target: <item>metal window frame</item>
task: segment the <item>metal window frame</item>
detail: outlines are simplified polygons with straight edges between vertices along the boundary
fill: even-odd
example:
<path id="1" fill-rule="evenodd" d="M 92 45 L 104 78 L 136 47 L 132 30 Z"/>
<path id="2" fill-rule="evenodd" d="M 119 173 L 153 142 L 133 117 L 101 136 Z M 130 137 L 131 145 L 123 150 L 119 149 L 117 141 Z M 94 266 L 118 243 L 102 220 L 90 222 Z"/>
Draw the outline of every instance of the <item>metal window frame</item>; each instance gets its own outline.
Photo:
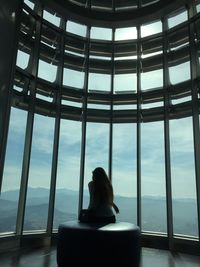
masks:
<path id="1" fill-rule="evenodd" d="M 23 232 L 24 221 L 25 211 L 27 192 L 29 174 L 30 160 L 31 155 L 32 137 L 33 132 L 34 114 L 35 107 L 36 87 L 36 76 L 37 78 L 39 59 L 40 41 L 42 25 L 40 20 L 35 20 L 35 26 L 36 30 L 35 35 L 35 49 L 33 49 L 29 60 L 32 63 L 29 63 L 32 68 L 31 73 L 34 79 L 30 81 L 30 101 L 27 120 L 25 139 L 23 159 L 22 168 L 21 180 L 19 196 L 16 227 L 16 235 L 21 236 Z M 42 7 L 38 1 L 35 5 L 35 10 L 38 14 L 42 15 Z"/>
<path id="2" fill-rule="evenodd" d="M 47 234 L 50 236 L 52 232 L 53 227 L 54 213 L 55 202 L 56 188 L 57 175 L 58 161 L 59 143 L 60 133 L 60 123 L 61 117 L 60 119 L 61 109 L 61 96 L 63 79 L 64 65 L 64 60 L 65 42 L 65 38 L 63 34 L 59 35 L 60 39 L 60 45 L 59 49 L 60 55 L 60 63 L 57 70 L 57 75 L 55 83 L 57 86 L 57 90 L 58 90 L 55 96 L 56 112 L 55 125 L 54 130 L 54 134 L 53 155 L 52 159 L 51 180 L 50 188 L 49 203 L 48 214 L 47 225 Z M 62 18 L 61 17 L 60 25 L 61 29 L 65 29 L 66 25 L 66 21 Z"/>
<path id="3" fill-rule="evenodd" d="M 91 27 L 89 26 L 88 25 L 87 30 L 86 36 L 87 40 L 85 50 L 86 55 L 85 64 L 85 69 L 84 86 L 84 90 L 82 108 L 82 130 L 81 147 L 80 166 L 80 172 L 79 191 L 79 195 L 78 214 L 79 214 L 82 208 L 83 204 L 83 193 L 84 185 L 85 165 L 85 160 L 86 140 L 87 120 L 87 110 L 88 94 L 88 90 L 89 70 L 89 62 L 90 42 L 90 37 Z"/>
<path id="4" fill-rule="evenodd" d="M 189 47 L 190 59 L 191 84 L 192 105 L 193 131 L 194 153 L 196 183 L 197 209 L 198 227 L 199 241 L 200 243 L 200 129 L 199 110 L 198 89 L 197 84 L 194 82 L 200 74 L 200 65 L 198 59 L 198 55 L 196 47 L 195 38 L 195 27 L 194 22 L 188 24 Z M 189 20 L 194 16 L 196 15 L 196 3 L 194 0 L 189 4 L 187 6 L 188 16 L 188 20 Z"/>
<path id="5" fill-rule="evenodd" d="M 115 55 L 115 48 L 114 44 L 115 36 L 115 29 L 112 29 L 112 48 L 111 65 L 111 85 L 110 90 L 112 97 L 111 95 L 110 108 L 110 122 L 109 139 L 109 152 L 108 167 L 108 171 L 110 180 L 112 181 L 113 176 L 112 178 L 113 158 L 113 103 L 114 85 L 115 65 L 114 59 Z M 112 4 L 114 5 L 114 3 Z M 114 6 L 112 7 L 114 8 Z"/>
<path id="6" fill-rule="evenodd" d="M 142 116 L 141 105 L 142 107 L 141 88 L 141 79 L 142 61 L 142 57 L 141 34 L 141 27 L 137 26 L 137 75 L 137 224 L 140 228 L 142 231 L 142 213 L 141 208 L 142 210 L 141 183 L 141 130 Z"/>
<path id="7" fill-rule="evenodd" d="M 166 17 L 162 19 L 163 35 L 163 85 L 165 90 L 164 93 L 164 132 L 165 154 L 165 171 L 166 187 L 166 191 L 167 223 L 167 227 L 168 241 L 169 247 L 172 251 L 173 249 L 173 221 L 172 202 L 172 198 L 171 177 L 171 168 L 170 147 L 170 134 L 169 115 L 171 102 L 170 97 L 170 91 L 169 93 L 170 83 L 169 75 L 168 58 L 167 54 L 168 48 L 168 40 L 166 32 L 167 32 L 168 28 L 168 21 Z"/>

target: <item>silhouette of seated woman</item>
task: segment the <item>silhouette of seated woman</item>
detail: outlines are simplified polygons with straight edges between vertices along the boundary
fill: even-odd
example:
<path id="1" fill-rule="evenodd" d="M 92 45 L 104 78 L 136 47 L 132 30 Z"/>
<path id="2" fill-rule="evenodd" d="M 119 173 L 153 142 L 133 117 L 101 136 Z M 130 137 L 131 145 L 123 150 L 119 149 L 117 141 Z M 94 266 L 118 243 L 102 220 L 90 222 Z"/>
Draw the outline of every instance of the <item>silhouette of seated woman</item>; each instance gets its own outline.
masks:
<path id="1" fill-rule="evenodd" d="M 118 208 L 113 201 L 114 199 L 113 188 L 111 183 L 104 169 L 100 167 L 97 167 L 93 172 L 92 181 L 89 182 L 88 185 L 90 196 L 90 200 L 89 205 L 87 210 L 82 210 L 80 214 L 79 219 L 81 222 L 97 222 L 114 223 L 116 220 L 113 210 L 114 209 L 116 213 L 120 213 Z"/>

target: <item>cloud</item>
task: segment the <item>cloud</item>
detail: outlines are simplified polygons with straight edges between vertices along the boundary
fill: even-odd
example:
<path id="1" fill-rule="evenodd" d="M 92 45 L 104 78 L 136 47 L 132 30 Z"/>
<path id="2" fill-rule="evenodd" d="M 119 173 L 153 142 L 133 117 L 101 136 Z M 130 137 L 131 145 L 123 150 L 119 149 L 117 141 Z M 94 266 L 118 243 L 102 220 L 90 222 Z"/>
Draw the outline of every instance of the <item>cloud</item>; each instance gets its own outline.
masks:
<path id="1" fill-rule="evenodd" d="M 190 197 L 195 196 L 194 160 L 193 149 L 192 118 L 186 118 L 184 119 L 174 120 L 170 121 L 171 160 L 173 191 L 175 197 Z M 143 194 L 165 195 L 165 170 L 164 147 L 164 122 L 154 122 L 152 123 L 142 123 L 141 128 L 141 136 L 142 146 L 141 152 L 142 190 Z M 136 124 L 113 124 L 113 183 L 118 194 L 133 196 L 136 192 L 136 179 L 137 175 L 136 160 Z M 79 186 L 81 139 L 82 130 L 81 122 L 77 122 L 65 120 L 61 120 L 60 139 L 58 161 L 58 181 L 57 186 L 78 190 Z M 54 119 L 38 115 L 35 115 L 34 124 L 33 145 L 31 157 L 30 172 L 30 180 L 31 186 L 40 186 L 49 187 L 51 175 L 51 166 L 53 151 Z M 4 188 L 18 188 L 21 177 L 21 167 L 23 148 L 23 138 L 25 132 L 26 118 L 26 112 L 13 108 L 11 115 L 11 129 L 9 137 L 8 151 L 6 160 Z M 85 167 L 85 179 L 84 186 L 87 190 L 87 184 L 90 179 L 92 170 L 97 166 L 101 166 L 108 171 L 109 141 L 109 124 L 97 123 L 87 123 L 87 127 Z"/>
<path id="2" fill-rule="evenodd" d="M 13 161 L 12 164 L 6 165 L 5 165 L 3 177 L 2 190 L 2 191 L 15 190 L 20 188 L 21 176 L 21 165 L 17 164 L 19 163 L 17 161 L 16 164 L 13 164 Z"/>

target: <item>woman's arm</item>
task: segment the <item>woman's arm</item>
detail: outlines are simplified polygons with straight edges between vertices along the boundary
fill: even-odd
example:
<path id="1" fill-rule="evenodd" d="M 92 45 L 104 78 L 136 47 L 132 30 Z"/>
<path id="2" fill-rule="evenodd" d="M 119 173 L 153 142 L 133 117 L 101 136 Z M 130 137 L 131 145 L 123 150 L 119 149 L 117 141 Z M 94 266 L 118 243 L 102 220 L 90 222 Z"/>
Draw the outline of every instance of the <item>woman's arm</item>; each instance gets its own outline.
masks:
<path id="1" fill-rule="evenodd" d="M 89 192 L 91 195 L 91 193 L 93 189 L 93 181 L 90 181 L 88 184 Z"/>
<path id="2" fill-rule="evenodd" d="M 90 197 L 88 208 L 89 209 L 91 209 L 93 206 L 93 202 L 94 201 L 93 197 L 94 199 L 93 194 L 93 190 L 94 186 L 93 181 L 90 181 L 88 184 L 89 193 Z"/>

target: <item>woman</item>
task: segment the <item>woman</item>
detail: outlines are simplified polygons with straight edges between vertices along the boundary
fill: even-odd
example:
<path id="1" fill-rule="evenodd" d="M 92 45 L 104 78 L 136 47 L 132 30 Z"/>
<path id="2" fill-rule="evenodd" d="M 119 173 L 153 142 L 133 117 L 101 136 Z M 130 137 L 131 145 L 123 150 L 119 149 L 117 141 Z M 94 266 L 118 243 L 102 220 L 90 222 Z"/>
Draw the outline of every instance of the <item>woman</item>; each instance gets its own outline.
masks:
<path id="1" fill-rule="evenodd" d="M 81 220 L 79 221 L 98 222 L 110 222 L 112 223 L 116 221 L 116 219 L 113 211 L 113 207 L 116 213 L 120 213 L 118 207 L 114 204 L 113 200 L 114 198 L 112 185 L 104 169 L 100 167 L 97 167 L 93 172 L 92 181 L 90 181 L 88 185 L 90 196 L 90 200 L 88 208 L 88 210 L 83 210 L 81 215 L 79 219 Z"/>

